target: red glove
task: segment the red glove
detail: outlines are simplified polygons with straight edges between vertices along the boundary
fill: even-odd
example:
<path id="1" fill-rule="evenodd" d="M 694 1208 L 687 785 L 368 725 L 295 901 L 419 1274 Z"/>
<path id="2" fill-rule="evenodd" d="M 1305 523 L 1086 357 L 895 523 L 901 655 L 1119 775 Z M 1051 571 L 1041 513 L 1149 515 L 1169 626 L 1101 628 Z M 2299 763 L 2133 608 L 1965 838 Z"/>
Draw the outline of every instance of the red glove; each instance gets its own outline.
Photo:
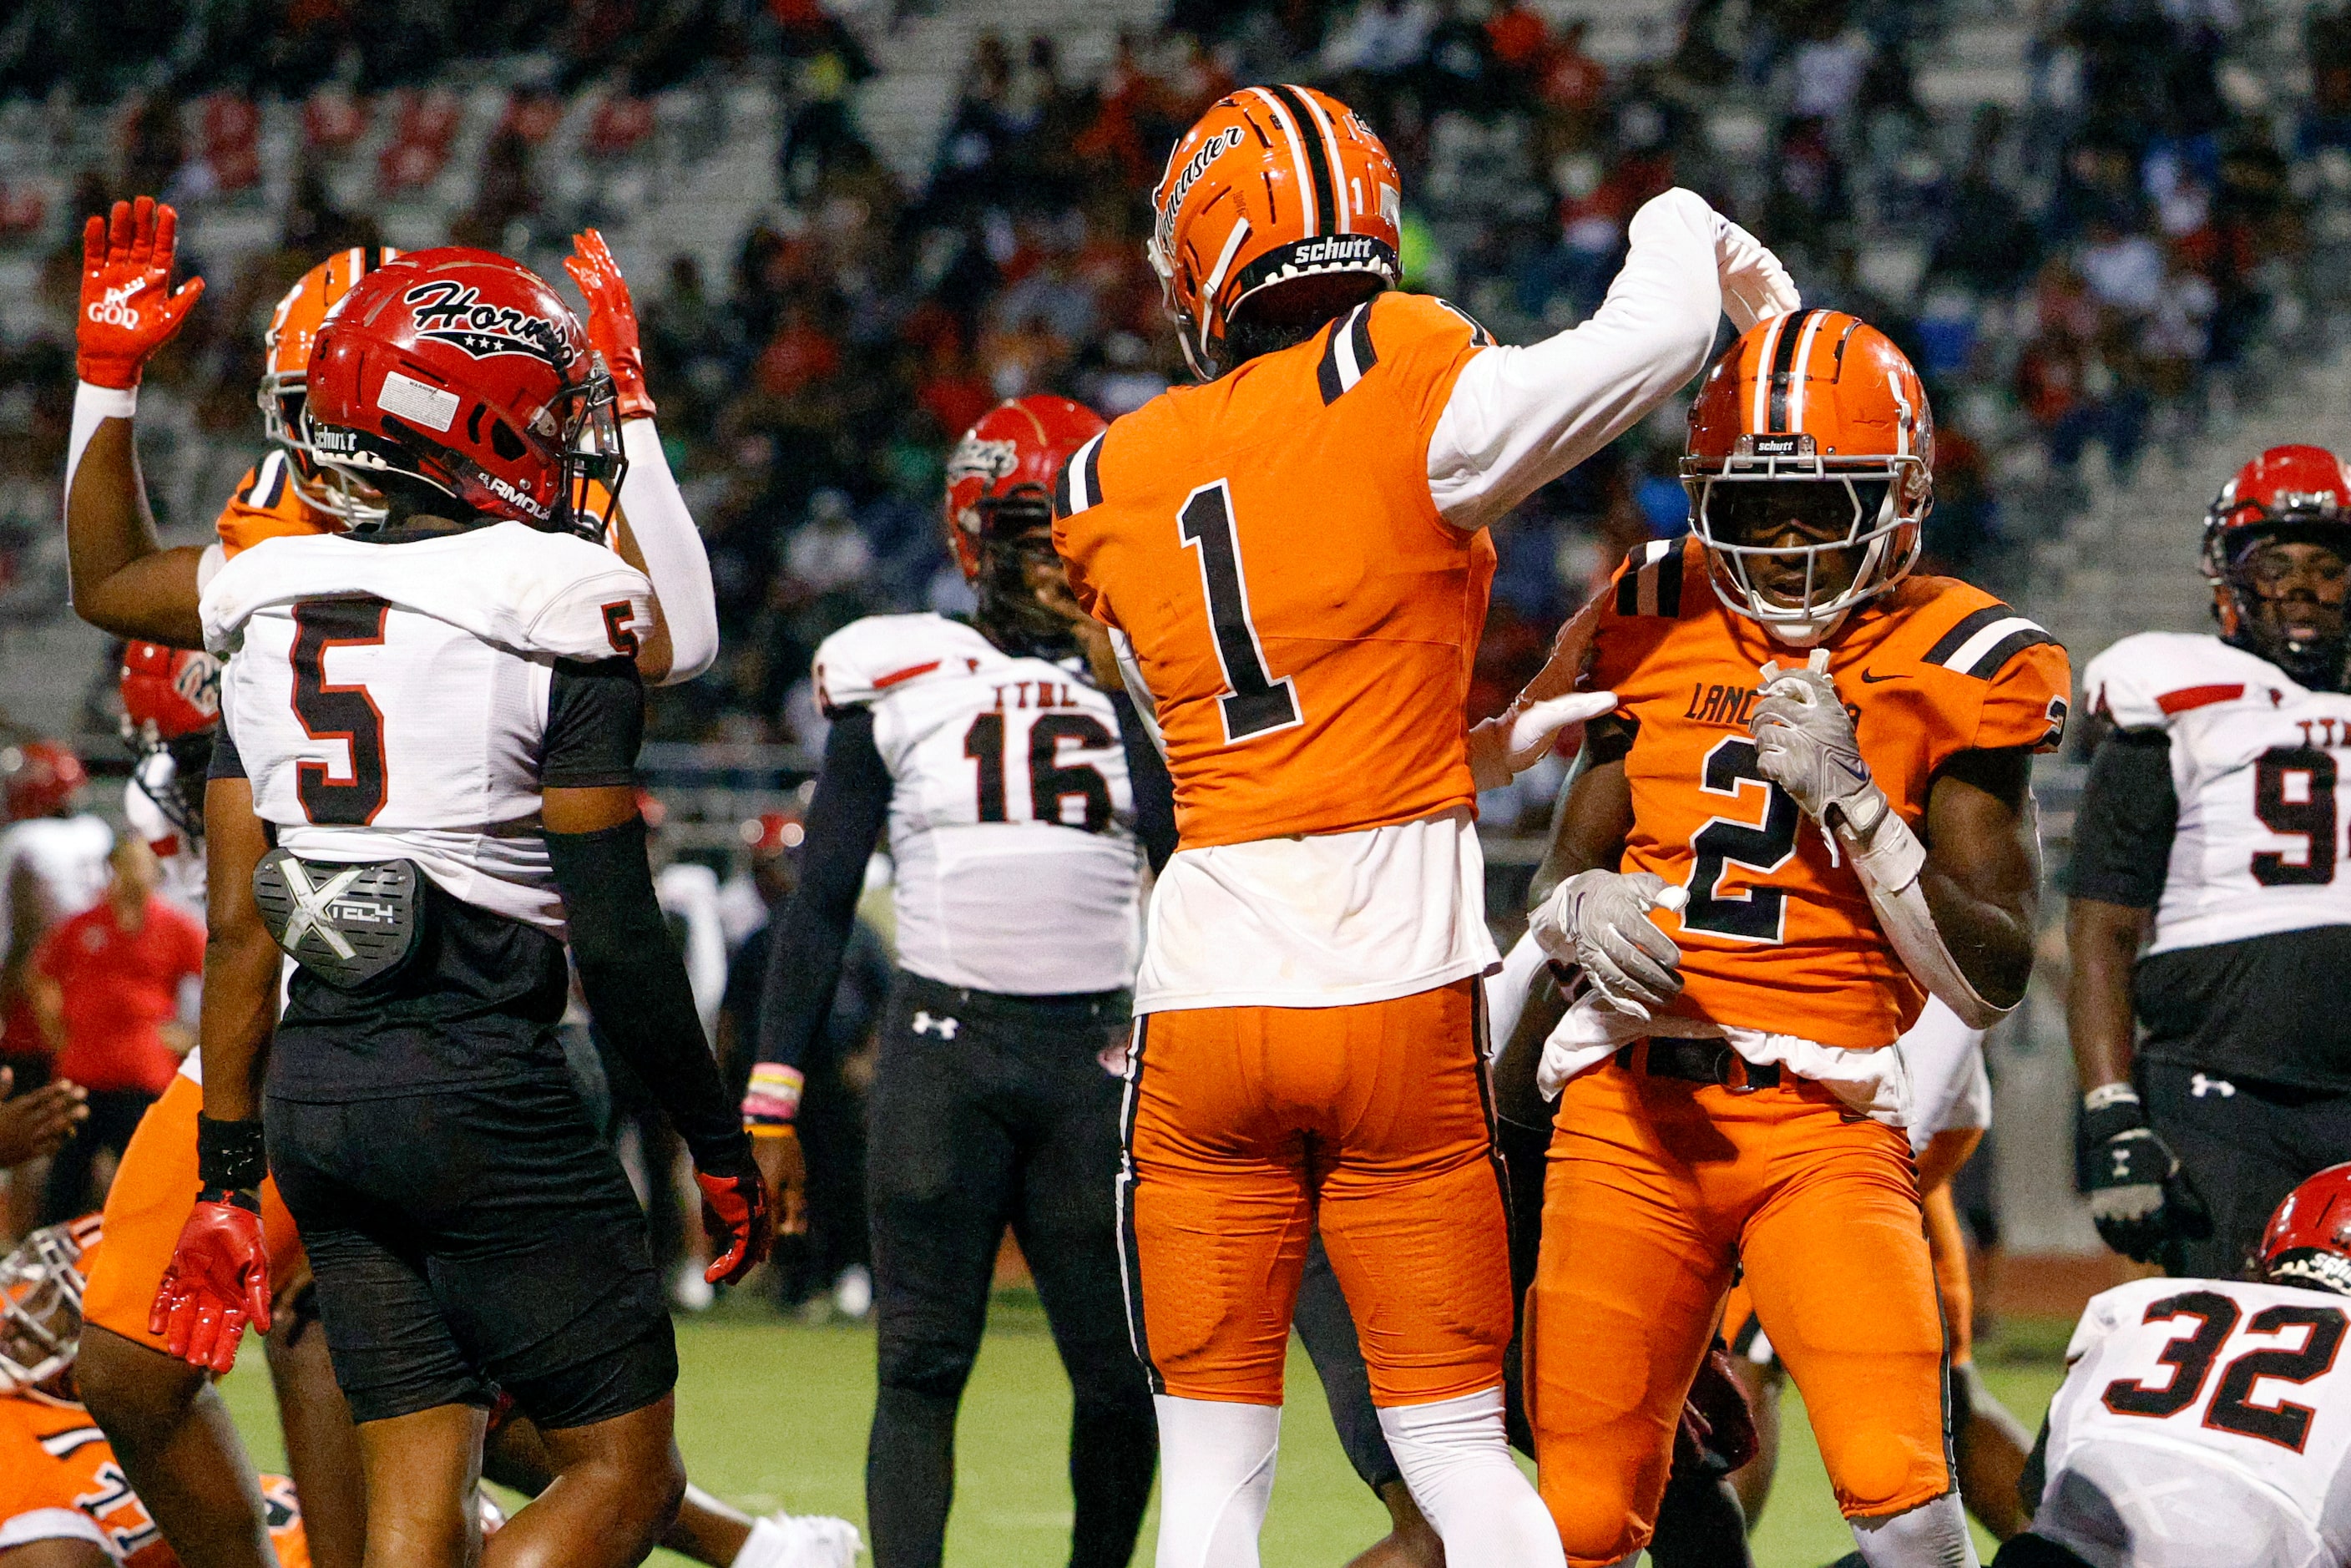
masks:
<path id="1" fill-rule="evenodd" d="M 601 233 L 592 228 L 574 236 L 575 254 L 563 263 L 590 304 L 587 331 L 592 347 L 603 356 L 615 386 L 618 418 L 622 421 L 653 416 L 657 409 L 647 390 L 638 328 L 630 291 Z"/>
<path id="2" fill-rule="evenodd" d="M 248 1195 L 211 1189 L 202 1194 L 183 1228 L 151 1311 L 149 1333 L 163 1336 L 169 1354 L 220 1375 L 231 1371 L 246 1322 L 266 1333 L 270 1327 L 270 1268 L 256 1202 Z"/>
<path id="3" fill-rule="evenodd" d="M 725 1176 L 696 1172 L 695 1179 L 703 1193 L 703 1224 L 714 1246 L 724 1245 L 724 1251 L 705 1269 L 705 1281 L 711 1284 L 736 1282 L 768 1256 L 773 1242 L 773 1221 L 763 1184 L 756 1167 L 747 1161 L 741 1170 Z"/>
<path id="4" fill-rule="evenodd" d="M 124 391 L 137 386 L 144 362 L 177 333 L 186 315 L 204 290 L 202 278 L 190 277 L 174 292 L 169 287 L 175 252 L 177 220 L 174 210 L 142 195 L 134 203 L 114 202 L 110 220 L 92 215 L 85 226 L 85 250 L 77 326 L 77 369 L 81 382 Z"/>

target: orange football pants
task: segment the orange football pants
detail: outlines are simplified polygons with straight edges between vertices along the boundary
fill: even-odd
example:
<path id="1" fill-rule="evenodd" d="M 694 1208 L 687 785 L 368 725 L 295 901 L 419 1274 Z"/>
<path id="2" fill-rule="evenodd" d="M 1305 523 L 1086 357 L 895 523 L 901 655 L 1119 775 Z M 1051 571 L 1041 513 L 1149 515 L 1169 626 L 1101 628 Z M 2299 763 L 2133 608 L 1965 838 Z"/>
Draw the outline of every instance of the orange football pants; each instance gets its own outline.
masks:
<path id="1" fill-rule="evenodd" d="M 162 1351 L 163 1337 L 149 1333 L 149 1316 L 161 1281 L 200 1189 L 196 1125 L 203 1101 L 201 1086 L 176 1075 L 163 1095 L 145 1112 L 120 1160 L 104 1207 L 101 1239 L 86 1276 L 84 1320 Z M 264 1238 L 270 1260 L 273 1293 L 282 1291 L 305 1262 L 298 1233 L 271 1179 L 265 1179 L 259 1193 Z"/>
<path id="2" fill-rule="evenodd" d="M 1735 1267 L 1741 1266 L 1760 1323 L 1802 1391 L 1840 1506 L 1849 1517 L 1896 1514 L 1946 1493 L 1952 1483 L 1943 1429 L 1944 1340 L 1907 1143 L 1902 1132 L 1849 1113 L 1826 1088 L 1792 1076 L 1753 1093 L 1646 1075 L 1638 1047 L 1631 1070 L 1610 1063 L 1573 1080 L 1562 1094 L 1548 1165 L 1541 1249 L 1526 1315 L 1527 1400 L 1542 1491 L 1573 1565 L 1612 1564 L 1648 1544 L 1670 1464 L 1673 1436 L 1686 1394 L 1716 1329 Z"/>
<path id="3" fill-rule="evenodd" d="M 1513 1316 L 1503 1197 L 1479 1050 L 1479 982 L 1468 979 L 1391 1001 L 1326 1009 L 1247 1007 L 1155 1013 L 1139 1021 L 1130 1069 L 1122 1214 L 1127 1247 L 1130 1325 L 1156 1391 L 1193 1399 L 1266 1405 L 1281 1403 L 1290 1320 L 1311 1230 L 1318 1228 L 1358 1325 L 1375 1406 L 1437 1402 L 1499 1385 Z"/>

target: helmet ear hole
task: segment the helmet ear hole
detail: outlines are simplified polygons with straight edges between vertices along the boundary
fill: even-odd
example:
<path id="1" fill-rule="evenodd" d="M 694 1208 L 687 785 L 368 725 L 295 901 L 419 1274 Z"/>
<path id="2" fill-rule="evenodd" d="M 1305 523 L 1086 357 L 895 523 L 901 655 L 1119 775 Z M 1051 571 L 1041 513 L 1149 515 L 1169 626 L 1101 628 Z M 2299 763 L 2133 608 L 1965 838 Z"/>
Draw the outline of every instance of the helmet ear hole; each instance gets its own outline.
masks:
<path id="1" fill-rule="evenodd" d="M 502 419 L 492 425 L 490 435 L 491 447 L 497 456 L 508 462 L 517 461 L 526 454 L 528 448 L 522 438 Z"/>

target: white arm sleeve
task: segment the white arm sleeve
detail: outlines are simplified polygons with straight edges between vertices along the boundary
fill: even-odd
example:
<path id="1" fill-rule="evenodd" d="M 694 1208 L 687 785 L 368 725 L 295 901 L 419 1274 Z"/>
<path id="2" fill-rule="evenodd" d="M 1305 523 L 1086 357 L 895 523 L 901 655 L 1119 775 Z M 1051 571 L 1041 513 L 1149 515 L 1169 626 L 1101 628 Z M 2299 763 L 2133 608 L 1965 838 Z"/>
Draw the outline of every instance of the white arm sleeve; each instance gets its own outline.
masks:
<path id="1" fill-rule="evenodd" d="M 79 463 L 100 425 L 108 419 L 135 417 L 138 388 L 117 390 L 78 382 L 71 414 L 68 456 L 60 513 L 61 518 L 68 517 L 74 483 Z M 70 609 L 71 584 L 69 572 L 68 586 L 68 604 Z"/>
<path id="2" fill-rule="evenodd" d="M 1927 858 L 1923 844 L 1898 813 L 1887 809 L 1873 826 L 1865 847 L 1846 826 L 1840 825 L 1836 836 L 1852 860 L 1888 940 L 1914 980 L 1948 1006 L 1960 1023 L 1971 1030 L 1984 1030 L 2012 1009 L 1993 1006 L 1977 992 L 1951 955 L 1933 918 L 1919 879 Z"/>
<path id="3" fill-rule="evenodd" d="M 643 418 L 624 422 L 621 431 L 628 463 L 619 499 L 643 559 L 672 644 L 672 666 L 662 685 L 692 680 L 714 664 L 719 648 L 714 591 L 706 549 L 669 467 L 653 419 Z"/>
<path id="4" fill-rule="evenodd" d="M 1677 188 L 1646 203 L 1629 225 L 1630 252 L 1599 310 L 1583 323 L 1534 346 L 1487 348 L 1465 363 L 1431 438 L 1426 465 L 1433 497 L 1441 514 L 1458 528 L 1482 528 L 1628 429 L 1703 367 L 1723 305 L 1718 259 L 1719 217 L 1700 197 Z"/>
<path id="5" fill-rule="evenodd" d="M 1488 1061 L 1493 1061 L 1507 1046 L 1520 1023 L 1538 975 L 1548 978 L 1548 960 L 1529 929 L 1511 948 L 1498 969 L 1484 977 L 1488 1030 L 1485 1046 Z"/>

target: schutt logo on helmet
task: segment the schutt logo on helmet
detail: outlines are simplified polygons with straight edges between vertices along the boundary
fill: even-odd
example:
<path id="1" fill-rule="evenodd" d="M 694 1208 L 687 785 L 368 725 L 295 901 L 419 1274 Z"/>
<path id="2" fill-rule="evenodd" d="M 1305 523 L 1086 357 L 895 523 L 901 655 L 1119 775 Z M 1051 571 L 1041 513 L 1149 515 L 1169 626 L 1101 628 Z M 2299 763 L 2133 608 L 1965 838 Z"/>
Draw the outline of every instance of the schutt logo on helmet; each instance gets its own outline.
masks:
<path id="1" fill-rule="evenodd" d="M 482 304 L 477 288 L 448 279 L 437 279 L 409 289 L 402 298 L 411 307 L 421 336 L 444 342 L 476 359 L 508 353 L 528 354 L 549 362 L 559 371 L 569 370 L 575 354 L 557 324 L 511 307 Z"/>

